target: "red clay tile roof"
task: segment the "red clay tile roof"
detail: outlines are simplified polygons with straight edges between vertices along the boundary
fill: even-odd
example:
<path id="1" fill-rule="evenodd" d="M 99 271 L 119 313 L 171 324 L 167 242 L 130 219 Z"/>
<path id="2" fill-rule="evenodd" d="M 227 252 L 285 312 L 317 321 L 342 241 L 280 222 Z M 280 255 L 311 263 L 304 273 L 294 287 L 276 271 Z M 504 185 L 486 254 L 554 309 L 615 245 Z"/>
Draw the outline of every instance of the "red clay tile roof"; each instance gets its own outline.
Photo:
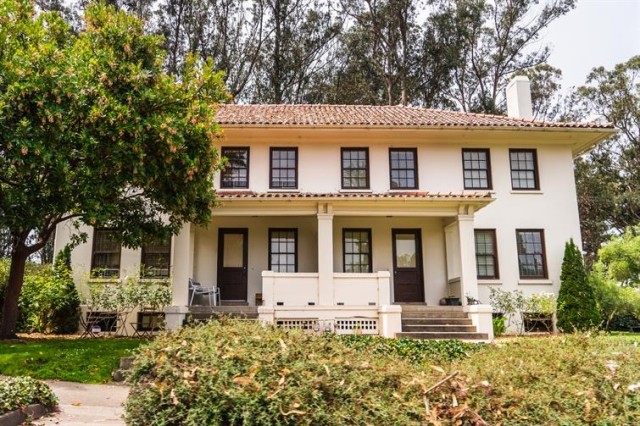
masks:
<path id="1" fill-rule="evenodd" d="M 549 122 L 520 119 L 497 115 L 478 114 L 411 107 L 397 106 L 335 105 L 281 104 L 283 105 L 220 105 L 217 114 L 217 120 L 222 125 L 289 126 L 334 126 L 379 127 L 475 127 L 557 128 L 612 129 L 613 125 L 609 123 L 577 122 Z"/>
<path id="2" fill-rule="evenodd" d="M 338 198 L 345 199 L 414 199 L 418 200 L 423 199 L 439 200 L 486 199 L 492 199 L 491 192 L 471 192 L 467 191 L 463 192 L 391 192 L 381 193 L 359 192 L 319 193 L 276 192 L 271 192 L 261 193 L 246 191 L 231 191 L 223 190 L 218 192 L 218 198 L 223 200 L 246 199 L 334 199 Z"/>

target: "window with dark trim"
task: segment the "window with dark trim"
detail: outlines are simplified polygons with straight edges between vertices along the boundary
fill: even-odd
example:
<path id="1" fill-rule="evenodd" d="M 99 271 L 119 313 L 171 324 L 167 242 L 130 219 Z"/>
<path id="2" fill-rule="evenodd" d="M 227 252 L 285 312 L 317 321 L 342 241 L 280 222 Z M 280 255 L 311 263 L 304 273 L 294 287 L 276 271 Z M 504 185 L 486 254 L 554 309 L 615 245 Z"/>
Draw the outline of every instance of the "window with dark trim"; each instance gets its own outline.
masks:
<path id="1" fill-rule="evenodd" d="M 141 275 L 144 278 L 165 278 L 169 277 L 169 273 L 171 246 L 170 240 L 164 241 L 159 239 L 155 239 L 142 246 L 141 263 L 142 268 Z"/>
<path id="2" fill-rule="evenodd" d="M 298 267 L 297 262 L 297 229 L 275 229 L 269 228 L 269 270 L 276 272 L 297 272 Z"/>
<path id="3" fill-rule="evenodd" d="M 91 273 L 92 277 L 113 278 L 119 277 L 120 273 L 121 243 L 115 237 L 115 230 L 111 229 L 94 229 L 92 254 Z"/>
<path id="4" fill-rule="evenodd" d="M 349 273 L 368 273 L 372 272 L 371 229 L 343 229 L 343 256 L 344 272 Z"/>
<path id="5" fill-rule="evenodd" d="M 475 232 L 475 249 L 476 257 L 477 279 L 498 279 L 499 277 L 498 261 L 496 239 L 496 233 L 494 229 L 477 229 Z"/>
<path id="6" fill-rule="evenodd" d="M 221 171 L 221 188 L 249 188 L 249 147 L 223 147 L 221 150 L 221 155 L 227 159 L 226 167 Z"/>
<path id="7" fill-rule="evenodd" d="M 464 189 L 492 189 L 490 155 L 489 149 L 462 149 Z"/>
<path id="8" fill-rule="evenodd" d="M 390 189 L 418 189 L 417 159 L 417 150 L 413 148 L 407 148 L 401 149 L 393 148 L 389 150 L 390 174 Z"/>
<path id="9" fill-rule="evenodd" d="M 529 278 L 534 279 L 542 279 L 547 278 L 547 271 L 545 249 L 544 231 L 540 229 L 516 229 L 518 259 L 520 278 L 525 279 Z"/>
<path id="10" fill-rule="evenodd" d="M 275 189 L 293 189 L 297 188 L 297 148 L 270 148 L 270 188 Z"/>
<path id="11" fill-rule="evenodd" d="M 535 149 L 509 149 L 510 159 L 512 189 L 517 190 L 539 190 L 539 180 L 537 162 L 537 154 Z"/>
<path id="12" fill-rule="evenodd" d="M 342 189 L 369 189 L 369 152 L 367 148 L 341 148 L 341 155 L 342 185 Z"/>

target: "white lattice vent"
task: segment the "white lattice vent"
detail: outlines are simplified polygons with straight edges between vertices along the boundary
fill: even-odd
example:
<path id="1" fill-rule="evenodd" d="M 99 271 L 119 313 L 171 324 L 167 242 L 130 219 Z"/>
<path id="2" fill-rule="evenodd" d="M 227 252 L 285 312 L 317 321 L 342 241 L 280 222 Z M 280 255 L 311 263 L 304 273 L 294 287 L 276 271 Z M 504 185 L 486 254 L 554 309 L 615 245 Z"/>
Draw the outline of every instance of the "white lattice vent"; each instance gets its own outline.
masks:
<path id="1" fill-rule="evenodd" d="M 289 329 L 293 329 L 314 330 L 318 327 L 318 319 L 278 319 L 276 321 L 276 325 L 281 328 Z"/>
<path id="2" fill-rule="evenodd" d="M 346 319 L 335 319 L 335 329 L 337 333 L 344 334 L 353 334 L 357 333 L 368 334 L 378 334 L 378 319 L 366 319 L 348 318 Z"/>

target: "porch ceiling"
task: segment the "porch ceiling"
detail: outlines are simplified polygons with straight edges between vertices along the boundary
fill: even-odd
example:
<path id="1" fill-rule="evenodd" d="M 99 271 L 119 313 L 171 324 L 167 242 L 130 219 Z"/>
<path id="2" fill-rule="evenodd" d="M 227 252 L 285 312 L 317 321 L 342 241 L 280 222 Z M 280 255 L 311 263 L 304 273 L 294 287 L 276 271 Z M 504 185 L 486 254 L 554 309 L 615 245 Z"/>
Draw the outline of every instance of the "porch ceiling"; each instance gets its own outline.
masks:
<path id="1" fill-rule="evenodd" d="M 455 216 L 472 206 L 475 212 L 495 200 L 490 192 L 415 192 L 395 191 L 382 193 L 362 192 L 316 193 L 282 192 L 273 192 L 259 193 L 247 191 L 219 191 L 218 197 L 222 204 L 212 212 L 217 216 L 289 216 L 314 215 L 319 212 L 319 204 L 329 204 L 333 214 L 344 216 L 425 216 L 432 217 Z"/>

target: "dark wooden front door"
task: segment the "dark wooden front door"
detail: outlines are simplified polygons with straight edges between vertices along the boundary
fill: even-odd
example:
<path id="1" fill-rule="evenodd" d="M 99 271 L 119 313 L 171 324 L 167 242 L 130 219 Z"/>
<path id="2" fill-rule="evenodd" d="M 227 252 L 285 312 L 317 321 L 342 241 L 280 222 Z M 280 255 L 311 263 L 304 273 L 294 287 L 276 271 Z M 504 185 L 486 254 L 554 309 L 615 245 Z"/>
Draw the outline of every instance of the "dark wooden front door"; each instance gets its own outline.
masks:
<path id="1" fill-rule="evenodd" d="M 421 236 L 419 229 L 392 229 L 393 249 L 393 264 L 394 300 L 396 303 L 405 302 L 424 302 L 424 293 L 422 267 Z"/>
<path id="2" fill-rule="evenodd" d="M 232 301 L 247 301 L 247 269 L 248 247 L 248 233 L 246 228 L 236 228 L 232 229 L 219 229 L 218 260 L 218 284 L 221 294 L 221 300 Z"/>

